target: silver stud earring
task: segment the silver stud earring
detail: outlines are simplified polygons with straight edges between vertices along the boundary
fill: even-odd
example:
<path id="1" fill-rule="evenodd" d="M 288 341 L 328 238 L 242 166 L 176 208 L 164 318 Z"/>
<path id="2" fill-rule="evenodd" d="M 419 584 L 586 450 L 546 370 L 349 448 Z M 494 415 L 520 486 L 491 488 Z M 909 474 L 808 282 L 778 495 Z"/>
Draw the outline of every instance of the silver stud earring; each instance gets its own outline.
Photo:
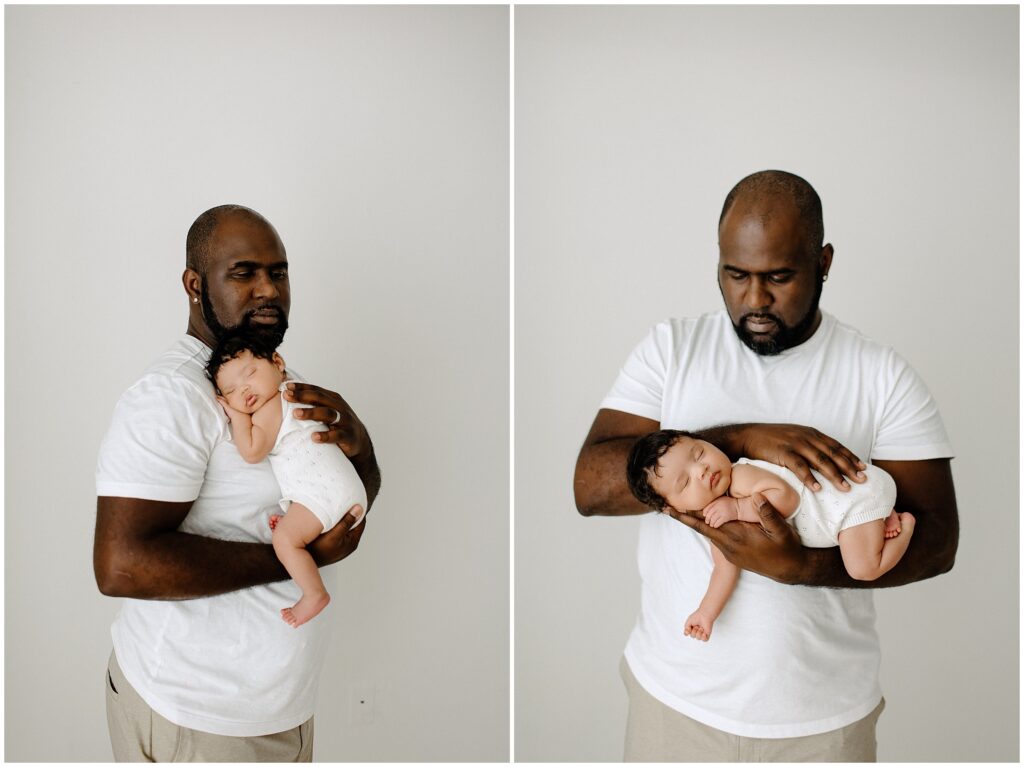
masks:
<path id="1" fill-rule="evenodd" d="M 822 276 L 822 282 L 827 281 L 828 277 L 828 275 L 827 273 Z"/>
<path id="2" fill-rule="evenodd" d="M 198 303 L 198 299 L 197 297 L 193 297 L 192 299 L 192 303 Z"/>

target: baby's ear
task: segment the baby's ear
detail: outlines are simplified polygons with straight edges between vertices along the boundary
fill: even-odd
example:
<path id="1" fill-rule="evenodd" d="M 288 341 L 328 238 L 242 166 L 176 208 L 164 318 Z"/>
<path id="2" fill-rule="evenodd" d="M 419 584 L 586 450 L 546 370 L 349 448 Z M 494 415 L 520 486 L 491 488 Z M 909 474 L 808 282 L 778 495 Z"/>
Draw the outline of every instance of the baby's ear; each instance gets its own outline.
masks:
<path id="1" fill-rule="evenodd" d="M 279 370 L 283 372 L 285 369 L 285 363 L 281 355 L 275 352 L 273 355 L 272 362 L 277 366 Z"/>

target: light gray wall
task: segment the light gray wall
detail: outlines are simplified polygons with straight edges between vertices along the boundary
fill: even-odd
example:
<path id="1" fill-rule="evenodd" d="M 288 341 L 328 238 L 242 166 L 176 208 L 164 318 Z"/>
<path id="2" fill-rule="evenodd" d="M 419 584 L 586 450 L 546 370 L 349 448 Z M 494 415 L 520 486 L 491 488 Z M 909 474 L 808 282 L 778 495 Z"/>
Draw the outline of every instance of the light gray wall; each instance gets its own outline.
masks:
<path id="1" fill-rule="evenodd" d="M 764 168 L 786 168 L 810 179 L 823 198 L 826 236 L 837 250 L 821 306 L 870 336 L 895 346 L 923 374 L 940 406 L 957 455 L 953 468 L 963 529 L 957 567 L 945 577 L 877 594 L 887 709 L 879 726 L 880 759 L 892 761 L 1018 761 L 1018 9 L 1014 7 L 519 7 L 515 8 L 516 88 L 516 757 L 525 761 L 620 760 L 626 700 L 616 667 L 637 611 L 636 521 L 577 517 L 570 492 L 574 459 L 598 406 L 632 347 L 653 323 L 668 316 L 690 316 L 721 307 L 715 279 L 717 221 L 724 195 L 743 175 Z"/>
<path id="2" fill-rule="evenodd" d="M 6 759 L 14 761 L 109 761 L 102 680 L 117 601 L 99 595 L 91 573 L 95 454 L 118 396 L 186 327 L 187 301 L 180 283 L 186 231 L 197 214 L 216 203 L 242 202 L 265 214 L 279 229 L 291 261 L 293 308 L 283 355 L 311 381 L 342 392 L 367 424 L 380 457 L 384 485 L 358 554 L 342 565 L 334 587 L 337 648 L 324 671 L 316 720 L 316 758 L 325 761 L 499 761 L 508 757 L 508 172 L 508 10 L 500 7 L 19 7 L 6 8 L 6 635 Z M 372 722 L 352 721 L 350 701 L 370 689 L 375 699 Z"/>

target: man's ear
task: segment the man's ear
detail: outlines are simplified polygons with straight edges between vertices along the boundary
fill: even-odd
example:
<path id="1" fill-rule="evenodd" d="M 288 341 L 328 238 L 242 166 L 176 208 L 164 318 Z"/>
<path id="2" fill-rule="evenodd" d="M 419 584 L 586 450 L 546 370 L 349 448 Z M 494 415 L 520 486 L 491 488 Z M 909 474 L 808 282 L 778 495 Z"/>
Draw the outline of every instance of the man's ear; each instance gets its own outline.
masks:
<path id="1" fill-rule="evenodd" d="M 827 276 L 831 268 L 834 251 L 834 247 L 829 243 L 823 246 L 821 253 L 821 273 L 823 276 Z"/>
<path id="2" fill-rule="evenodd" d="M 191 302 L 195 303 L 194 299 L 198 300 L 201 294 L 202 278 L 199 273 L 191 269 L 187 268 L 183 273 L 182 278 L 182 284 Z"/>

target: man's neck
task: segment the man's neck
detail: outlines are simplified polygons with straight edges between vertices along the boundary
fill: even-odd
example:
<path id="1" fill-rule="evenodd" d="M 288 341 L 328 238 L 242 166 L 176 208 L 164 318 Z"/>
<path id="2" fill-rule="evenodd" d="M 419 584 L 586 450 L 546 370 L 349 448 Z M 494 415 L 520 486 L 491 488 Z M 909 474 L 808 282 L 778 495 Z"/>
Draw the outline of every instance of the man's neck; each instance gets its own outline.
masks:
<path id="1" fill-rule="evenodd" d="M 211 349 L 215 347 L 216 342 L 208 328 L 198 328 L 190 319 L 186 332 L 186 334 L 199 340 Z"/>

